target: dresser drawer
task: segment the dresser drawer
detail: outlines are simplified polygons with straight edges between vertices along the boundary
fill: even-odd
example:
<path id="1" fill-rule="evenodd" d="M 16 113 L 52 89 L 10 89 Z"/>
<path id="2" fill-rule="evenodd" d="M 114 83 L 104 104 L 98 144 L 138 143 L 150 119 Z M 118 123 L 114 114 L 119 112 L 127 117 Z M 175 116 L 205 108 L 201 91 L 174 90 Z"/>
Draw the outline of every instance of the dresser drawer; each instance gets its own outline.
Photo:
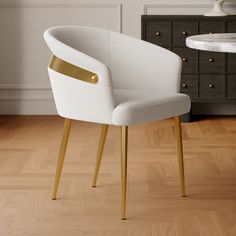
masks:
<path id="1" fill-rule="evenodd" d="M 200 21 L 199 24 L 199 33 L 201 34 L 218 33 L 224 33 L 226 31 L 225 28 L 225 23 L 222 21 Z"/>
<path id="2" fill-rule="evenodd" d="M 171 42 L 171 21 L 167 20 L 162 20 L 164 21 L 160 21 L 146 22 L 146 29 L 145 36 L 147 41 L 158 45 L 165 44 L 170 44 Z"/>
<path id="3" fill-rule="evenodd" d="M 182 21 L 174 21 L 173 24 L 173 44 L 176 46 L 185 46 L 186 37 L 197 34 L 197 22 L 195 21 L 185 22 L 187 21 L 180 22 Z"/>
<path id="4" fill-rule="evenodd" d="M 227 54 L 227 69 L 228 73 L 236 73 L 236 53 L 231 53 Z"/>
<path id="5" fill-rule="evenodd" d="M 229 33 L 236 33 L 236 15 L 217 17 L 208 17 L 197 15 L 144 15 L 142 18 L 142 38 L 157 45 L 170 49 L 182 58 L 183 62 L 182 75 L 180 87 L 181 92 L 189 95 L 192 100 L 192 114 L 236 114 L 234 107 L 236 107 L 236 54 L 230 54 L 195 50 L 186 47 L 185 43 L 186 37 L 199 34 L 220 33 L 228 32 Z M 159 32 L 158 37 L 155 36 L 156 32 Z"/>
<path id="6" fill-rule="evenodd" d="M 236 99 L 236 74 L 232 74 L 234 75 L 228 75 L 227 78 L 227 97 L 231 99 Z"/>
<path id="7" fill-rule="evenodd" d="M 236 33 L 236 22 L 227 22 L 227 32 L 230 33 Z"/>
<path id="8" fill-rule="evenodd" d="M 200 73 L 220 73 L 225 72 L 225 54 L 223 53 L 212 52 L 204 51 L 200 51 L 199 62 L 199 67 Z"/>
<path id="9" fill-rule="evenodd" d="M 199 90 L 200 98 L 214 99 L 219 98 L 217 99 L 224 98 L 225 98 L 225 76 L 223 75 L 216 75 L 208 74 L 206 75 L 200 75 L 199 81 L 200 87 L 199 85 Z"/>
<path id="10" fill-rule="evenodd" d="M 197 98 L 198 96 L 198 76 L 193 74 L 194 75 L 189 74 L 185 74 L 183 75 L 182 75 L 180 91 L 181 91 L 181 93 L 187 94 L 192 98 Z"/>
<path id="11" fill-rule="evenodd" d="M 197 54 L 197 50 L 195 50 L 188 48 L 173 48 L 173 52 L 180 56 L 182 59 L 183 63 L 182 72 L 185 73 L 197 73 L 197 71 L 198 65 L 197 67 L 198 61 Z"/>

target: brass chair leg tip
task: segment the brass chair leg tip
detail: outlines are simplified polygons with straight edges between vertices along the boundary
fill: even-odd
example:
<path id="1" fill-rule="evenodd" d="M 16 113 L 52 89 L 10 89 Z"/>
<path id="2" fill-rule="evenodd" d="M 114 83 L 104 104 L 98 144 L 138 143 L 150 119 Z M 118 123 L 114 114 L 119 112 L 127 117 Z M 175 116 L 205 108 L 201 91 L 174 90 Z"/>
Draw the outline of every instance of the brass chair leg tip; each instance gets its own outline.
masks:
<path id="1" fill-rule="evenodd" d="M 186 194 L 182 194 L 181 197 L 187 197 L 187 195 Z"/>
<path id="2" fill-rule="evenodd" d="M 52 200 L 56 200 L 56 197 L 52 197 Z"/>
<path id="3" fill-rule="evenodd" d="M 96 186 L 97 185 L 92 185 L 92 188 L 95 188 Z"/>
<path id="4" fill-rule="evenodd" d="M 126 217 L 122 217 L 121 220 L 126 220 L 127 218 Z"/>

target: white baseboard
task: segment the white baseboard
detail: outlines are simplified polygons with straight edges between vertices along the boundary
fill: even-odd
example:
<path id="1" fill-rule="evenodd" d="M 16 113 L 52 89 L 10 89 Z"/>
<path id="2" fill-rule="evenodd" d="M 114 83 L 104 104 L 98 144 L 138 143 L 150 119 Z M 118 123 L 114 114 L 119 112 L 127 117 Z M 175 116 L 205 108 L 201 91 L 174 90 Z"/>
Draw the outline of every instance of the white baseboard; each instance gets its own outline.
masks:
<path id="1" fill-rule="evenodd" d="M 53 115 L 57 114 L 55 105 L 53 100 L 25 100 L 21 101 L 17 100 L 7 101 L 8 100 L 4 101 L 0 101 L 0 115 Z"/>
<path id="2" fill-rule="evenodd" d="M 34 85 L 28 84 L 22 85 L 2 84 L 0 87 L 0 115 L 47 115 L 45 114 L 52 115 L 57 114 L 55 105 L 51 89 L 49 85 Z"/>

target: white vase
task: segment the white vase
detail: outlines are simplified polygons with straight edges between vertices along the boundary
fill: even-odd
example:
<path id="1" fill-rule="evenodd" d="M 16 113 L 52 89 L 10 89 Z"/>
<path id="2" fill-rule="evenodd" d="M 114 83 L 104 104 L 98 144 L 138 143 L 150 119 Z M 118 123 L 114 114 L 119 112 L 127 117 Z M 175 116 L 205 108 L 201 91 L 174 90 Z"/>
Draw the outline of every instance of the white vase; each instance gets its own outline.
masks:
<path id="1" fill-rule="evenodd" d="M 208 13 L 205 13 L 204 16 L 225 16 L 230 14 L 226 12 L 225 12 L 223 8 L 223 3 L 228 0 L 214 0 L 214 3 L 212 11 Z"/>

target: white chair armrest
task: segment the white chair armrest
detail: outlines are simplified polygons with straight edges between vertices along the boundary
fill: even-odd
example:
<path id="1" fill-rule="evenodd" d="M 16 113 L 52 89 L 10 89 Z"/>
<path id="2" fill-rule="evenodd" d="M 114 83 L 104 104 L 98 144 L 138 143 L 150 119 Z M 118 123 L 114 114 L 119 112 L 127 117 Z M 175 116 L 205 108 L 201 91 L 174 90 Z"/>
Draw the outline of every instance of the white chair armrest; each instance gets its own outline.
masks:
<path id="1" fill-rule="evenodd" d="M 99 79 L 97 85 L 107 87 L 112 87 L 111 78 L 110 72 L 108 67 L 106 65 L 92 57 L 89 56 L 69 46 L 58 40 L 50 34 L 50 30 L 49 30 L 44 33 L 44 37 L 49 47 L 55 56 L 69 63 L 84 69 L 92 72 L 98 75 Z"/>
<path id="2" fill-rule="evenodd" d="M 52 34 L 51 30 L 49 30 L 44 33 L 45 40 L 54 55 L 58 58 L 73 65 L 94 73 L 98 76 L 98 82 L 94 84 L 86 82 L 60 72 L 54 70 L 49 66 L 48 70 L 49 74 L 57 110 L 60 116 L 72 119 L 93 122 L 109 124 L 112 122 L 112 114 L 115 104 L 111 80 L 111 74 L 107 66 L 101 62 L 67 45 Z"/>

